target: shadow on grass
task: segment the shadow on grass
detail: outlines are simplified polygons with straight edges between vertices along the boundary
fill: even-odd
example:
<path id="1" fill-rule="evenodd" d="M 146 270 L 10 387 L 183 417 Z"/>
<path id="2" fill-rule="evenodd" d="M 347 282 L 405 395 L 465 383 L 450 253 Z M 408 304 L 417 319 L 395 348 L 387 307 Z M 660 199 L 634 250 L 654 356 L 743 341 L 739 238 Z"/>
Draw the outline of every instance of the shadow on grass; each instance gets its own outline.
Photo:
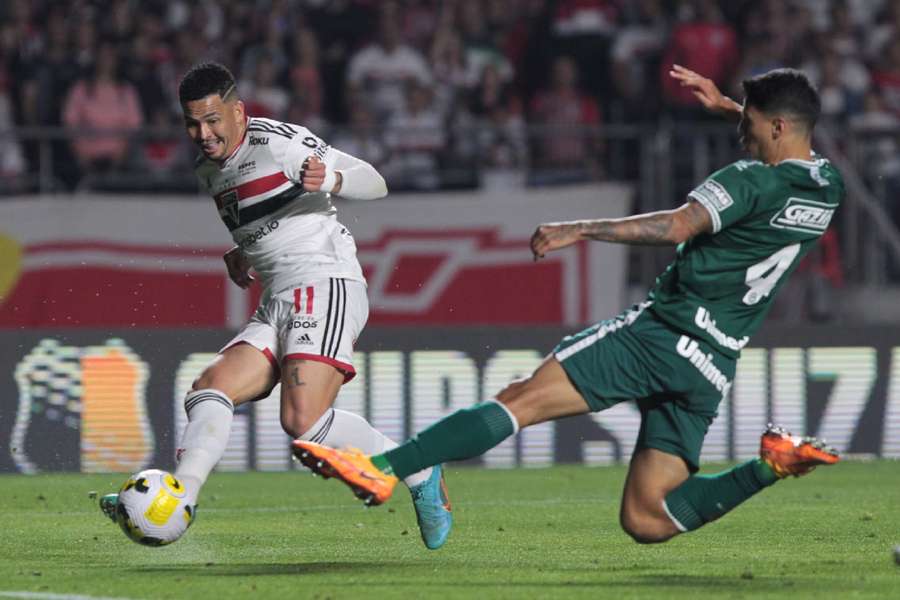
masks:
<path id="1" fill-rule="evenodd" d="M 385 569 L 386 563 L 364 562 L 312 562 L 291 564 L 281 563 L 270 564 L 260 563 L 240 563 L 173 565 L 152 565 L 130 568 L 130 572 L 175 575 L 216 576 L 249 576 L 296 575 L 330 573 L 338 573 L 348 571 L 358 571 L 367 569 L 380 570 Z M 390 563 L 390 566 L 405 568 L 418 566 L 415 563 Z"/>
<path id="2" fill-rule="evenodd" d="M 787 591 L 797 585 L 790 578 L 755 576 L 748 578 L 735 574 L 717 576 L 678 574 L 627 574 L 622 571 L 645 570 L 639 567 L 599 570 L 581 569 L 579 574 L 575 576 L 576 569 L 548 569 L 541 572 L 541 578 L 523 578 L 505 581 L 494 576 L 490 583 L 474 573 L 468 580 L 456 576 L 452 581 L 444 579 L 432 582 L 434 587 L 465 588 L 541 589 L 556 588 L 608 588 L 685 589 L 696 589 L 697 593 L 724 590 L 733 591 L 737 589 L 754 592 Z M 351 587 L 362 585 L 369 587 L 411 587 L 422 589 L 423 581 L 415 572 L 421 569 L 421 576 L 426 578 L 433 575 L 434 566 L 415 562 L 341 562 L 331 561 L 288 564 L 246 563 L 142 566 L 128 569 L 132 572 L 181 576 L 185 575 L 218 577 L 225 576 L 297 576 L 348 572 L 360 576 L 368 568 L 383 574 L 386 569 L 404 569 L 405 577 L 401 581 L 376 578 L 363 581 L 349 581 L 342 585 Z M 586 580 L 593 574 L 596 580 Z"/>
<path id="3" fill-rule="evenodd" d="M 714 576 L 708 575 L 662 574 L 656 575 L 648 574 L 622 580 L 608 581 L 604 584 L 608 586 L 637 587 L 683 588 L 694 588 L 698 590 L 725 589 L 734 590 L 736 586 L 746 587 L 755 591 L 762 591 L 768 589 L 776 589 L 780 590 L 795 585 L 791 580 L 779 577 L 755 576 L 751 578 L 745 578 L 738 575 L 722 575 Z"/>

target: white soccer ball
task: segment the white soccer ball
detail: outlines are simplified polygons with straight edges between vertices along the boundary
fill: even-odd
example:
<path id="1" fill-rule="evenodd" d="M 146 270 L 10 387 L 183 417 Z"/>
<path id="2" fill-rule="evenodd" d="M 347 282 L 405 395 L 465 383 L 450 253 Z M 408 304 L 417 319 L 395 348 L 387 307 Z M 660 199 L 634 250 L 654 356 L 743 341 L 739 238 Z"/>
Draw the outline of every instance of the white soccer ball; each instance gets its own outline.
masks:
<path id="1" fill-rule="evenodd" d="M 179 539 L 193 522 L 196 507 L 189 504 L 186 491 L 183 484 L 170 473 L 156 469 L 148 469 L 132 475 L 120 489 L 116 511 L 116 521 L 128 537 L 138 543 L 150 546 L 159 546 L 169 544 Z"/>

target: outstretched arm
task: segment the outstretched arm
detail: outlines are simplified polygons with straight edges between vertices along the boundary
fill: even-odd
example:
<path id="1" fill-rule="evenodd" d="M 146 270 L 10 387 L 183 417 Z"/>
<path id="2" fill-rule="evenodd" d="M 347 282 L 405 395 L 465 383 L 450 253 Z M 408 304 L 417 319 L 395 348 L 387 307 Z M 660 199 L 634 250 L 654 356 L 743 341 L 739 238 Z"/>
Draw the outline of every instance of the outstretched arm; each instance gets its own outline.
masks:
<path id="1" fill-rule="evenodd" d="M 675 64 L 668 73 L 672 78 L 680 82 L 682 87 L 689 87 L 694 95 L 706 109 L 727 119 L 736 121 L 741 118 L 742 106 L 730 98 L 722 94 L 713 81 L 698 74 L 682 66 Z"/>
<path id="2" fill-rule="evenodd" d="M 676 245 L 704 232 L 712 232 L 712 220 L 707 210 L 696 201 L 690 200 L 677 209 L 643 214 L 624 218 L 589 220 L 542 224 L 535 231 L 531 239 L 531 249 L 535 260 L 542 259 L 547 252 L 565 247 L 582 240 L 590 240 L 639 245 Z"/>

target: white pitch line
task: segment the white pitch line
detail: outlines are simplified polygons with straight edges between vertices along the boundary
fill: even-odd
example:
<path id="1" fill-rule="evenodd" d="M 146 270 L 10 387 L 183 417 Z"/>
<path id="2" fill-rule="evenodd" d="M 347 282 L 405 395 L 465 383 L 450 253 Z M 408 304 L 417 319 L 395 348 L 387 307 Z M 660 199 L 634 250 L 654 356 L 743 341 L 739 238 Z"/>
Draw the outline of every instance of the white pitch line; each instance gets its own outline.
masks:
<path id="1" fill-rule="evenodd" d="M 132 599 L 121 597 L 103 597 L 74 594 L 63 594 L 40 592 L 16 591 L 0 590 L 0 598 L 14 598 L 34 600 L 130 600 Z"/>

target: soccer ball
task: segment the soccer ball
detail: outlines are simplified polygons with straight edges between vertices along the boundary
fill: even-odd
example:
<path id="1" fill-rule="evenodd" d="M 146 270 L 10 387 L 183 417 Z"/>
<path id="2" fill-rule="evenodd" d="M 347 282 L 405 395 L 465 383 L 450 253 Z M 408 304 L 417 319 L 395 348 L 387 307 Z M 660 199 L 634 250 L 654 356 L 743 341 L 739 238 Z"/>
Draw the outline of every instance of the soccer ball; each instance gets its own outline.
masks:
<path id="1" fill-rule="evenodd" d="M 189 504 L 186 491 L 183 484 L 170 473 L 155 469 L 148 469 L 132 475 L 120 489 L 116 511 L 116 521 L 128 537 L 138 543 L 150 546 L 159 546 L 169 544 L 179 539 L 193 522 L 196 507 Z"/>

